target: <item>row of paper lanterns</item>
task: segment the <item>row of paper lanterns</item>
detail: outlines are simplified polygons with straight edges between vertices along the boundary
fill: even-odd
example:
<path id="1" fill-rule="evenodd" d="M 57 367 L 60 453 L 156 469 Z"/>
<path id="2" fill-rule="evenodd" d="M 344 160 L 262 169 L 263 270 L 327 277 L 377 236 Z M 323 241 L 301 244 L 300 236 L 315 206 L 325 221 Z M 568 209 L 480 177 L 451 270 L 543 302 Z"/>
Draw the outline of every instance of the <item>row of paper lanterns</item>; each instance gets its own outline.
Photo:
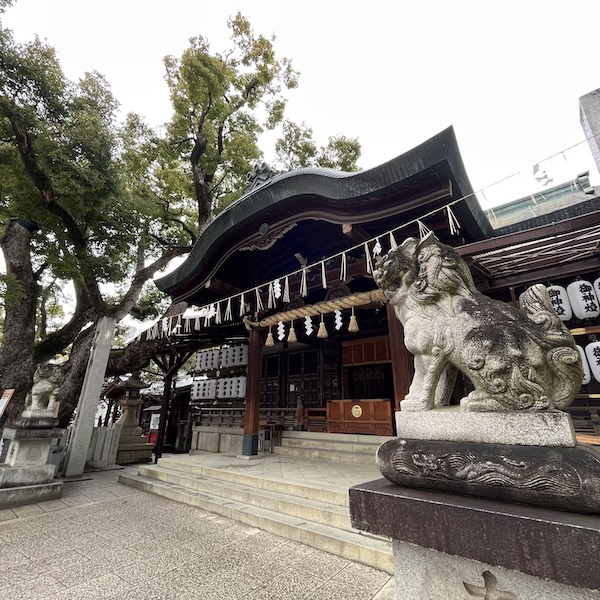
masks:
<path id="1" fill-rule="evenodd" d="M 595 318 L 600 315 L 600 277 L 591 282 L 583 279 L 579 279 L 570 283 L 565 287 L 558 285 L 548 285 L 547 289 L 554 309 L 561 321 L 568 321 L 575 317 L 581 320 Z M 584 347 L 578 345 L 577 348 L 580 354 L 584 373 L 582 383 L 587 386 L 594 379 L 600 383 L 600 341 L 593 341 Z"/>

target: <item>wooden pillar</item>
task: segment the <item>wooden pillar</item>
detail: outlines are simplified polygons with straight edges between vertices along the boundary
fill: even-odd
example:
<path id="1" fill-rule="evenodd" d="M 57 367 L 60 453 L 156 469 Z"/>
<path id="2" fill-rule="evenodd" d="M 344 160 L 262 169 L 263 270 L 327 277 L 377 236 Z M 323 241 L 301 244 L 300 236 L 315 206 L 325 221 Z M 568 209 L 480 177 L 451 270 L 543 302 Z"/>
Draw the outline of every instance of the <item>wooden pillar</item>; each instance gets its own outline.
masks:
<path id="1" fill-rule="evenodd" d="M 171 390 L 174 376 L 177 371 L 169 371 L 165 374 L 164 383 L 163 395 L 160 414 L 159 427 L 157 434 L 154 450 L 154 458 L 156 464 L 161 457 L 162 457 L 166 432 L 169 407 L 171 396 Z"/>
<path id="2" fill-rule="evenodd" d="M 258 454 L 258 435 L 260 403 L 263 338 L 262 331 L 258 328 L 253 328 L 250 333 L 249 339 L 246 396 L 245 401 L 244 430 L 242 452 L 242 456 L 253 456 Z"/>
<path id="3" fill-rule="evenodd" d="M 392 365 L 393 382 L 395 401 L 394 405 L 396 411 L 400 411 L 400 403 L 404 398 L 408 392 L 414 371 L 412 354 L 407 350 L 404 344 L 404 330 L 402 325 L 395 315 L 394 310 L 391 304 L 387 302 L 386 306 Z"/>

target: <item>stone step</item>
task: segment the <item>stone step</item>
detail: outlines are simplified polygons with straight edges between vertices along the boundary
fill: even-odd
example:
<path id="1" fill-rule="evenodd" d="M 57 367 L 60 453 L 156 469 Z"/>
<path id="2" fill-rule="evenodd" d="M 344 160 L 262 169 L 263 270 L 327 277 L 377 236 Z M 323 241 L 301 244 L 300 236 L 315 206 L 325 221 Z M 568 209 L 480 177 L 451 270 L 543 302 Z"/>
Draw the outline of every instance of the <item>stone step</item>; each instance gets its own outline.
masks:
<path id="1" fill-rule="evenodd" d="M 121 483 L 176 501 L 191 505 L 304 544 L 372 567 L 393 574 L 393 561 L 390 542 L 353 531 L 349 531 L 257 506 L 164 481 L 141 475 L 132 475 L 122 474 L 119 479 Z"/>
<path id="2" fill-rule="evenodd" d="M 367 435 L 361 434 L 329 433 L 317 432 L 297 431 L 285 430 L 282 434 L 284 438 L 290 439 L 315 440 L 319 441 L 340 442 L 347 444 L 368 445 L 373 445 L 378 446 L 391 439 L 394 439 L 394 436 Z"/>
<path id="3" fill-rule="evenodd" d="M 144 465 L 139 467 L 139 475 L 160 481 L 250 505 L 260 507 L 291 516 L 330 526 L 352 531 L 347 503 L 341 504 L 333 504 L 307 498 L 305 494 L 301 496 L 288 494 L 257 487 L 214 479 L 199 475 L 192 475 L 159 466 Z"/>
<path id="4" fill-rule="evenodd" d="M 325 482 L 318 485 L 312 485 L 305 483 L 297 483 L 288 481 L 274 480 L 229 470 L 210 467 L 200 464 L 186 463 L 182 461 L 165 457 L 159 460 L 158 467 L 191 475 L 197 475 L 224 482 L 229 482 L 250 487 L 273 491 L 297 497 L 304 498 L 340 506 L 348 506 L 348 490 L 341 491 L 336 487 L 327 485 Z"/>
<path id="5" fill-rule="evenodd" d="M 342 452 L 368 454 L 374 457 L 376 450 L 382 444 L 377 444 L 355 443 L 323 439 L 305 438 L 293 438 L 283 437 L 281 440 L 281 446 L 287 447 L 308 448 L 313 448 L 327 450 L 336 450 Z"/>
<path id="6" fill-rule="evenodd" d="M 326 461 L 355 463 L 367 465 L 375 465 L 375 450 L 371 452 L 356 452 L 304 447 L 282 445 L 274 447 L 274 451 L 277 455 L 296 457 L 302 457 L 313 460 L 321 460 Z"/>

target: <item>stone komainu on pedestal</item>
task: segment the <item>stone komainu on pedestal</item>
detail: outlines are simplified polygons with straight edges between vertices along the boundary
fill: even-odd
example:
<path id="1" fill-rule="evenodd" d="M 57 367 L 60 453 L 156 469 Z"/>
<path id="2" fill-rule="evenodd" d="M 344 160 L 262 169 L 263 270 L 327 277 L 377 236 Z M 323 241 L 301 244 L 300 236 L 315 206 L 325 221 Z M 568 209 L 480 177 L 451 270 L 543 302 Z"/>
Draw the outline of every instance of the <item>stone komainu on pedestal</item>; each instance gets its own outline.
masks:
<path id="1" fill-rule="evenodd" d="M 477 291 L 467 265 L 453 248 L 442 244 L 430 233 L 422 241 L 411 237 L 378 261 L 374 277 L 394 308 L 396 316 L 404 326 L 406 347 L 414 356 L 415 374 L 408 394 L 402 403 L 402 411 L 428 410 L 448 403 L 456 377 L 457 368 L 469 377 L 475 389 L 461 401 L 461 409 L 469 411 L 492 411 L 562 409 L 569 405 L 580 388 L 583 374 L 579 355 L 572 337 L 553 310 L 545 285 L 532 286 L 523 296 L 523 310 L 489 298 Z"/>
<path id="2" fill-rule="evenodd" d="M 387 441 L 377 450 L 376 463 L 386 478 L 350 488 L 350 515 L 355 529 L 392 538 L 398 600 L 462 600 L 465 596 L 517 600 L 540 598 L 568 600 L 600 599 L 600 571 L 592 562 L 600 551 L 600 453 L 593 446 L 578 445 L 569 414 L 559 410 L 568 406 L 581 386 L 582 370 L 574 340 L 552 309 L 545 286 L 532 286 L 523 297 L 523 311 L 488 298 L 476 291 L 468 267 L 456 252 L 430 235 L 421 240 L 410 238 L 379 261 L 374 276 L 403 324 L 407 349 L 414 354 L 415 374 L 408 393 L 396 415 L 397 438 Z M 475 389 L 456 406 L 447 407 L 458 369 L 470 379 Z"/>

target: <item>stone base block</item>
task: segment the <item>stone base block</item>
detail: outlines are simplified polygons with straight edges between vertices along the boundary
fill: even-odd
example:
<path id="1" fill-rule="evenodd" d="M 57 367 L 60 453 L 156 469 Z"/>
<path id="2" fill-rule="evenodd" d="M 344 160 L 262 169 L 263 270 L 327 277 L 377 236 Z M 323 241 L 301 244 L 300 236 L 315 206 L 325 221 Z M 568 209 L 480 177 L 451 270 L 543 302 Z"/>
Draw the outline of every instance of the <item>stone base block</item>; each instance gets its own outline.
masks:
<path id="1" fill-rule="evenodd" d="M 405 488 L 382 479 L 351 487 L 349 493 L 352 526 L 362 531 L 387 537 L 397 542 L 398 563 L 408 560 L 405 554 L 413 547 L 412 569 L 397 565 L 398 598 L 404 600 L 449 600 L 475 597 L 508 600 L 560 600 L 600 600 L 600 569 L 598 563 L 600 552 L 600 517 L 430 491 Z M 483 574 L 488 570 L 497 580 L 499 589 L 510 591 L 513 596 L 482 592 L 474 596 L 466 591 L 463 582 L 481 587 L 495 585 L 492 580 L 485 584 Z M 441 592 L 420 594 L 416 581 L 427 577 L 440 578 Z M 439 557 L 440 565 L 456 565 L 446 568 L 422 559 L 434 550 L 450 557 Z M 521 593 L 520 582 L 526 582 L 535 593 Z M 504 570 L 514 572 L 508 579 Z M 473 561 L 472 569 L 463 567 Z M 412 591 L 404 594 L 403 586 Z M 555 595 L 558 589 L 566 595 Z M 414 577 L 415 583 L 406 580 Z"/>
<path id="2" fill-rule="evenodd" d="M 24 486 L 0 489 L 0 509 L 4 509 L 57 499 L 60 499 L 62 494 L 63 482 L 58 481 L 56 482 L 48 483 L 36 485 Z"/>
<path id="3" fill-rule="evenodd" d="M 154 447 L 153 445 L 143 443 L 141 444 L 134 444 L 123 446 L 119 446 L 116 457 L 116 463 L 120 465 L 144 463 L 150 462 Z"/>
<path id="4" fill-rule="evenodd" d="M 247 456 L 258 455 L 258 434 L 243 434 L 242 451 L 241 455 Z"/>
<path id="5" fill-rule="evenodd" d="M 49 464 L 41 466 L 21 467 L 14 467 L 4 464 L 0 464 L 0 488 L 5 488 L 21 486 L 27 486 L 50 483 L 53 479 L 55 474 L 56 468 L 55 464 Z"/>
<path id="6" fill-rule="evenodd" d="M 553 446 L 574 447 L 577 443 L 570 415 L 561 411 L 519 412 L 476 412 L 460 411 L 458 407 L 446 407 L 425 412 L 410 412 L 402 411 L 396 412 L 397 437 L 422 440 L 465 441 L 485 443 L 536 446 Z"/>
<path id="7" fill-rule="evenodd" d="M 488 598 L 498 600 L 600 600 L 600 591 L 587 589 L 561 584 L 500 567 L 451 555 L 411 544 L 393 541 L 393 549 L 397 600 L 465 600 L 469 598 Z"/>
<path id="8" fill-rule="evenodd" d="M 3 439 L 26 441 L 34 441 L 59 439 L 63 437 L 65 430 L 63 429 L 29 429 L 23 428 L 5 427 L 2 434 Z"/>

